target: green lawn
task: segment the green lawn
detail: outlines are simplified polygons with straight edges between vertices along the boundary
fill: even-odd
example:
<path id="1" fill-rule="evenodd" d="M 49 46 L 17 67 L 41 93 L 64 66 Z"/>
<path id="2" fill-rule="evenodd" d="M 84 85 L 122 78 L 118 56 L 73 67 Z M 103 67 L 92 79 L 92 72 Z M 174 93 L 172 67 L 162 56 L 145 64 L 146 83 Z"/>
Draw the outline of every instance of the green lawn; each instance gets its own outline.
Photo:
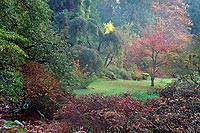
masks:
<path id="1" fill-rule="evenodd" d="M 150 80 L 135 81 L 131 80 L 111 80 L 99 79 L 89 85 L 89 89 L 76 89 L 74 90 L 75 94 L 79 95 L 83 94 L 98 93 L 102 93 L 105 95 L 119 94 L 125 92 L 127 92 L 134 95 L 135 99 L 143 101 L 149 98 L 154 98 L 158 95 L 150 93 L 152 94 L 147 93 L 147 91 L 150 87 Z M 172 82 L 173 79 L 166 79 L 160 78 L 155 80 L 155 87 L 162 87 L 166 85 L 168 83 Z"/>

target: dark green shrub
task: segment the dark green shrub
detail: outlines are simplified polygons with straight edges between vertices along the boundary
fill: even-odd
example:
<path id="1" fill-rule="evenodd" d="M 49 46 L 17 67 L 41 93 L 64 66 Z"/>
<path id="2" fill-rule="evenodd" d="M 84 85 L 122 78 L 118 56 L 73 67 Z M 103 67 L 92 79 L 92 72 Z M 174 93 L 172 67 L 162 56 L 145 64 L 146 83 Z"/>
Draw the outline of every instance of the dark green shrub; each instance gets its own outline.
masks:
<path id="1" fill-rule="evenodd" d="M 109 79 L 113 79 L 111 80 L 117 79 L 116 75 L 112 72 L 106 69 L 103 69 L 103 70 L 97 73 L 97 76 L 100 78 Z"/>
<path id="2" fill-rule="evenodd" d="M 1 92 L 0 96 L 3 97 L 7 98 L 12 101 L 14 101 L 18 99 L 18 98 L 22 93 L 23 84 L 22 81 L 23 80 L 21 72 L 17 71 L 5 71 L 7 70 L 1 71 L 0 69 L 0 92 Z"/>
<path id="3" fill-rule="evenodd" d="M 109 70 L 115 74 L 117 78 L 127 80 L 131 79 L 131 77 L 128 72 L 123 69 L 121 69 L 115 66 L 111 66 L 107 69 Z"/>
<path id="4" fill-rule="evenodd" d="M 100 56 L 100 55 L 97 54 L 95 50 L 87 48 L 82 46 L 77 45 L 75 46 L 70 50 L 72 54 L 73 55 L 75 60 L 79 60 L 80 62 L 79 61 L 80 65 L 79 63 L 80 67 L 80 70 L 86 68 L 86 71 L 89 72 L 97 72 L 101 70 L 103 65 L 102 60 Z"/>

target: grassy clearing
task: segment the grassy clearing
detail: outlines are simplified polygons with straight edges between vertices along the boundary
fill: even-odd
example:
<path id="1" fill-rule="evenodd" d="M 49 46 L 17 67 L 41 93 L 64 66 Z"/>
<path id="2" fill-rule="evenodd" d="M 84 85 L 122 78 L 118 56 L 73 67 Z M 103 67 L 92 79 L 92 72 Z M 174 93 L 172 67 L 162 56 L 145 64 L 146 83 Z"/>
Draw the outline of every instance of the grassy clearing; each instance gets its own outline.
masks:
<path id="1" fill-rule="evenodd" d="M 111 95 L 123 93 L 127 92 L 134 95 L 135 99 L 143 101 L 149 98 L 154 98 L 159 96 L 155 94 L 148 94 L 147 91 L 150 87 L 150 80 L 137 81 L 129 80 L 110 80 L 110 81 L 103 79 L 99 79 L 89 85 L 89 89 L 75 89 L 74 91 L 77 95 L 95 93 L 103 93 L 103 95 Z M 155 87 L 164 87 L 167 83 L 171 83 L 173 79 L 161 79 L 161 78 L 155 80 Z"/>

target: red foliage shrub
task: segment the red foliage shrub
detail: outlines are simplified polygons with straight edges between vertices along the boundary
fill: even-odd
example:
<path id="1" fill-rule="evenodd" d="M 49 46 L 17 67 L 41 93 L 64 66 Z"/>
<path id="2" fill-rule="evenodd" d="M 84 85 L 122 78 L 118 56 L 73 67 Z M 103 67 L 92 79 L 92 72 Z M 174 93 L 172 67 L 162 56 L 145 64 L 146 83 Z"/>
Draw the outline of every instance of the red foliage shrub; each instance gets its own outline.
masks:
<path id="1" fill-rule="evenodd" d="M 199 91 L 197 95 L 192 95 L 192 97 L 184 97 L 182 93 L 175 93 L 169 97 L 162 97 L 155 99 L 149 100 L 143 103 L 136 101 L 131 100 L 129 96 L 125 97 L 125 95 L 119 96 L 115 96 L 89 95 L 84 95 L 78 98 L 74 98 L 71 103 L 63 105 L 61 109 L 55 114 L 55 120 L 68 124 L 68 129 L 63 129 L 67 132 L 77 131 L 81 127 L 88 132 L 98 132 L 102 131 L 107 132 L 200 132 L 200 116 L 199 112 L 200 108 L 200 102 Z M 187 93 L 187 91 L 184 92 Z"/>
<path id="2" fill-rule="evenodd" d="M 151 122 L 155 125 L 155 128 L 153 130 L 155 133 L 156 131 L 163 132 L 196 132 L 200 131 L 199 118 L 200 120 L 200 114 L 198 113 L 200 109 L 199 106 L 200 99 L 198 98 L 186 99 L 188 98 L 183 98 L 179 97 L 181 98 L 161 98 L 154 100 L 152 100 L 148 101 L 148 105 L 151 105 L 156 102 L 156 104 L 154 104 L 154 109 L 150 118 Z"/>
<path id="3" fill-rule="evenodd" d="M 102 129 L 106 130 L 107 126 L 104 125 L 107 125 L 106 120 L 105 122 L 104 118 L 108 111 L 113 111 L 114 107 L 119 98 L 118 98 L 114 96 L 106 96 L 90 94 L 91 95 L 82 95 L 82 96 L 78 98 L 74 98 L 71 103 L 65 104 L 62 107 L 55 115 L 56 120 L 63 121 L 67 123 L 71 129 L 69 127 L 68 132 L 79 129 L 79 127 L 83 127 L 85 130 L 89 130 L 96 131 L 100 129 Z"/>
<path id="4" fill-rule="evenodd" d="M 69 127 L 68 132 L 76 130 L 78 130 L 79 127 L 83 127 L 84 130 L 89 132 L 95 132 L 104 131 L 115 132 L 119 131 L 123 132 L 136 131 L 146 131 L 148 130 L 143 127 L 147 127 L 151 125 L 151 123 L 147 120 L 146 113 L 148 113 L 151 109 L 150 107 L 144 106 L 139 102 L 137 101 L 133 101 L 128 97 L 124 98 L 117 96 L 106 96 L 90 94 L 91 95 L 84 95 L 79 98 L 75 98 L 72 103 L 67 104 L 63 105 L 61 109 L 55 114 L 55 119 L 59 121 L 66 122 L 70 128 Z"/>
<path id="5" fill-rule="evenodd" d="M 59 133 L 63 131 L 63 127 L 67 128 L 67 125 L 64 123 L 55 122 L 43 121 L 35 120 L 37 121 L 29 121 L 26 123 L 25 124 L 24 128 L 28 130 L 30 132 L 35 132 L 40 133 L 38 132 L 47 133 L 51 132 L 54 133 Z"/>
<path id="6" fill-rule="evenodd" d="M 176 91 L 176 87 L 170 86 L 169 86 L 165 88 L 160 90 L 159 95 L 166 98 L 171 97 L 173 97 L 174 96 Z"/>
<path id="7" fill-rule="evenodd" d="M 62 105 L 60 109 L 56 112 L 54 116 L 55 120 L 53 123 L 37 121 L 33 122 L 27 122 L 25 127 L 30 131 L 55 132 L 73 132 L 77 131 L 96 132 L 96 133 L 103 132 L 200 132 L 200 116 L 199 112 L 200 108 L 200 97 L 199 88 L 196 88 L 190 91 L 190 98 L 187 94 L 189 93 L 183 89 L 176 89 L 174 92 L 174 88 L 170 87 L 168 89 L 173 89 L 173 95 L 169 96 L 169 95 L 154 99 L 149 100 L 143 103 L 136 101 L 130 99 L 131 95 L 125 94 L 118 96 L 104 96 L 99 94 L 95 94 L 83 95 L 79 97 L 72 97 L 70 102 Z"/>
<path id="8" fill-rule="evenodd" d="M 45 118 L 51 118 L 53 117 L 53 113 L 57 110 L 62 102 L 66 101 L 65 96 L 70 95 L 63 91 L 59 82 L 56 77 L 51 74 L 45 67 L 45 66 L 36 62 L 27 61 L 26 65 L 22 66 L 23 80 L 24 87 L 23 90 L 25 93 L 25 98 L 29 98 L 31 101 L 30 107 L 29 108 L 26 112 L 31 116 L 37 115 L 38 117 L 39 113 L 41 118 L 43 114 Z"/>

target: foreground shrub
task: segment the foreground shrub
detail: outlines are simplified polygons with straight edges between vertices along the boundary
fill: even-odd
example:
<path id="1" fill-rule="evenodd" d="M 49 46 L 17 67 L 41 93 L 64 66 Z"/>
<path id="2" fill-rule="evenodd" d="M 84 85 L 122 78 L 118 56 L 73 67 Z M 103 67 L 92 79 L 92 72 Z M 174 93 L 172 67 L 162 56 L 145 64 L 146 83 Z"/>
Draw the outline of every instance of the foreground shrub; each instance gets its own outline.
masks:
<path id="1" fill-rule="evenodd" d="M 64 130 L 68 130 L 66 132 L 78 131 L 79 129 L 79 127 L 83 127 L 86 130 L 96 131 L 97 130 L 107 130 L 104 128 L 108 128 L 108 127 L 104 125 L 107 123 L 104 123 L 103 118 L 104 113 L 108 111 L 113 111 L 109 109 L 112 109 L 115 104 L 116 104 L 117 100 L 115 97 L 111 96 L 107 96 L 105 97 L 101 95 L 97 95 L 92 94 L 88 95 L 83 95 L 79 98 L 74 98 L 71 103 L 67 104 L 64 104 L 60 110 L 55 114 L 55 119 L 63 122 L 68 123 L 68 124 L 70 128 Z"/>
<path id="2" fill-rule="evenodd" d="M 24 86 L 23 90 L 25 94 L 24 98 L 26 98 L 30 99 L 31 103 L 29 108 L 27 112 L 30 116 L 34 116 L 34 113 L 40 115 L 40 117 L 44 117 L 51 118 L 53 117 L 53 113 L 59 108 L 60 104 L 66 100 L 64 95 L 69 95 L 63 91 L 59 82 L 56 77 L 51 74 L 45 67 L 45 66 L 40 64 L 36 62 L 27 61 L 27 64 L 22 67 L 23 78 L 23 82 Z"/>
<path id="3" fill-rule="evenodd" d="M 146 102 L 142 103 L 138 101 L 131 100 L 131 95 L 126 94 L 111 96 L 104 96 L 100 94 L 95 94 L 83 95 L 79 97 L 72 97 L 70 102 L 63 104 L 61 108 L 56 112 L 54 116 L 55 122 L 51 123 L 38 121 L 39 122 L 26 122 L 25 125 L 30 125 L 29 127 L 25 126 L 28 131 L 34 130 L 46 132 L 50 131 L 55 132 L 73 132 L 77 131 L 96 132 L 158 132 L 200 132 L 200 116 L 199 112 L 200 108 L 200 97 L 199 88 L 195 88 L 189 97 L 186 90 L 178 93 L 174 93 L 175 95 L 165 97 L 163 96 L 159 98 L 148 100 Z"/>
<path id="4" fill-rule="evenodd" d="M 65 128 L 66 132 L 70 132 L 75 131 L 79 129 L 79 127 L 83 127 L 84 130 L 88 132 L 97 132 L 101 131 L 116 132 L 122 132 L 139 131 L 137 132 L 144 131 L 148 131 L 148 129 L 143 127 L 147 127 L 150 126 L 150 122 L 147 121 L 146 113 L 148 113 L 150 109 L 151 110 L 148 106 L 143 106 L 140 102 L 136 101 L 132 101 L 129 97 L 124 98 L 117 96 L 106 96 L 90 94 L 91 95 L 83 95 L 79 98 L 75 98 L 72 103 L 63 105 L 61 109 L 55 114 L 55 119 L 59 121 L 67 123 L 70 128 L 66 129 Z"/>
<path id="5" fill-rule="evenodd" d="M 200 108 L 200 85 L 193 82 L 186 82 L 180 79 L 179 80 L 174 82 L 174 83 L 167 87 L 161 90 L 160 93 L 161 98 L 153 100 L 148 101 L 148 105 L 149 103 L 151 104 L 155 103 L 154 111 L 153 120 L 155 124 L 158 128 L 164 132 L 199 132 L 200 130 L 200 120 L 199 122 L 200 116 L 199 112 Z"/>
<path id="6" fill-rule="evenodd" d="M 64 129 L 65 132 L 70 132 L 77 131 L 81 126 L 84 131 L 89 132 L 199 132 L 200 130 L 200 116 L 199 112 L 200 108 L 200 95 L 199 91 L 193 90 L 196 95 L 184 96 L 184 95 L 189 92 L 185 91 L 181 93 L 176 93 L 176 96 L 166 97 L 162 97 L 146 101 L 147 102 L 142 103 L 138 101 L 131 100 L 130 95 L 110 96 L 95 95 L 93 94 L 87 95 L 83 95 L 78 98 L 74 98 L 71 103 L 65 104 L 62 107 L 55 115 L 56 120 L 62 123 L 67 123 L 69 127 Z"/>
<path id="7" fill-rule="evenodd" d="M 154 108 L 152 112 L 152 116 L 150 118 L 151 122 L 153 123 L 154 127 L 152 130 L 152 131 L 157 132 L 199 132 L 200 130 L 199 120 L 200 118 L 199 109 L 200 111 L 200 102 L 199 98 L 196 97 L 192 98 L 185 98 L 182 97 L 178 98 L 160 98 L 155 100 L 151 100 L 146 103 L 151 106 L 152 106 L 153 104 Z"/>

